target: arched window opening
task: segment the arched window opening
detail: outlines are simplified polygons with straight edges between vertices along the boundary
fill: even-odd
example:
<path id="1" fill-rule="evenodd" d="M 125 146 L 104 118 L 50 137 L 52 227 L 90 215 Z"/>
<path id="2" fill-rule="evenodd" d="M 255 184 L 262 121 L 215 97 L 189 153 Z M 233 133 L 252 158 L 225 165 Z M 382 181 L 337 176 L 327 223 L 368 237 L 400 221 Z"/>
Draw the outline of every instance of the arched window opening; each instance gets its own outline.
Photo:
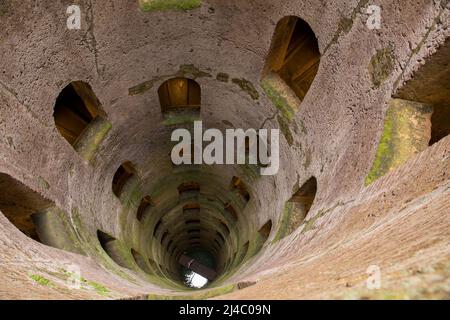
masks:
<path id="1" fill-rule="evenodd" d="M 154 228 L 153 235 L 155 237 L 159 229 L 162 224 L 162 220 L 159 220 L 155 226 Z"/>
<path id="2" fill-rule="evenodd" d="M 141 254 L 132 248 L 131 251 L 131 253 L 135 262 L 141 270 L 145 272 L 146 273 L 150 274 L 151 272 L 145 260 Z"/>
<path id="3" fill-rule="evenodd" d="M 161 239 L 160 243 L 161 242 L 162 245 L 164 241 L 169 234 L 169 231 L 166 230 L 162 236 Z"/>
<path id="4" fill-rule="evenodd" d="M 149 258 L 148 261 L 149 264 L 153 271 L 157 271 L 158 269 L 157 270 L 157 265 L 155 261 L 153 259 Z"/>
<path id="5" fill-rule="evenodd" d="M 112 187 L 113 193 L 119 198 L 125 185 L 129 180 L 135 173 L 134 167 L 133 166 L 131 162 L 125 162 L 118 168 L 113 178 Z"/>
<path id="6" fill-rule="evenodd" d="M 190 219 L 192 220 L 188 220 L 184 223 L 188 225 L 193 224 L 200 224 L 200 220 L 196 219 Z"/>
<path id="7" fill-rule="evenodd" d="M 171 239 L 168 243 L 166 247 L 166 248 L 168 252 L 170 247 L 173 243 L 173 240 Z"/>
<path id="8" fill-rule="evenodd" d="M 230 233 L 230 230 L 228 226 L 222 221 L 220 221 L 220 225 L 224 228 L 226 236 L 227 235 L 231 234 Z"/>
<path id="9" fill-rule="evenodd" d="M 384 120 L 384 126 L 378 146 L 373 165 L 365 180 L 365 184 L 369 185 L 389 172 L 402 165 L 412 157 L 426 150 L 429 146 L 437 143 L 450 135 L 450 91 L 449 87 L 450 79 L 450 69 L 448 63 L 450 56 L 450 40 L 448 37 L 434 54 L 427 58 L 413 74 L 408 76 L 409 80 L 397 89 L 389 103 Z"/>
<path id="10" fill-rule="evenodd" d="M 421 104 L 429 107 L 431 115 L 431 138 L 429 132 L 424 133 L 428 136 L 429 141 L 428 145 L 433 145 L 450 134 L 450 69 L 448 62 L 450 59 L 450 39 L 448 38 L 432 56 L 428 58 L 425 62 L 414 74 L 411 80 L 407 81 L 398 91 L 395 95 L 395 97 L 411 102 L 413 104 Z M 419 106 L 418 112 L 424 110 Z M 409 121 L 413 122 L 414 118 Z M 428 125 L 426 130 L 429 131 Z"/>
<path id="11" fill-rule="evenodd" d="M 81 81 L 74 81 L 65 87 L 57 97 L 54 109 L 54 118 L 56 126 L 61 135 L 72 145 L 75 145 L 89 125 L 97 118 L 106 116 L 102 108 L 100 103 L 89 84 Z"/>
<path id="12" fill-rule="evenodd" d="M 159 268 L 162 274 L 163 273 L 164 275 L 165 269 L 161 264 L 158 264 Z"/>
<path id="13" fill-rule="evenodd" d="M 41 242 L 33 216 L 48 208 L 54 206 L 54 203 L 42 197 L 41 195 L 29 188 L 19 181 L 4 173 L 0 173 L 0 210 L 4 215 L 16 228 L 29 237 L 37 241 Z"/>
<path id="14" fill-rule="evenodd" d="M 296 94 L 300 100 L 303 100 L 313 81 L 317 73 L 320 61 L 320 53 L 317 40 L 314 33 L 309 25 L 303 20 L 297 17 L 291 16 L 281 19 L 277 25 L 273 39 L 272 46 L 268 61 L 267 72 L 272 72 L 277 73 Z"/>
<path id="15" fill-rule="evenodd" d="M 183 206 L 183 213 L 186 214 L 199 214 L 200 212 L 200 205 L 197 203 L 190 203 Z"/>
<path id="16" fill-rule="evenodd" d="M 317 191 L 317 178 L 313 177 L 303 184 L 303 185 L 292 197 L 289 201 L 302 206 L 303 207 L 304 215 L 303 219 L 306 217 L 311 208 L 315 198 Z"/>
<path id="17" fill-rule="evenodd" d="M 103 248 L 104 249 L 105 249 L 105 245 L 110 242 L 115 240 L 117 239 L 104 232 L 100 230 L 97 230 L 97 236 L 100 243 Z"/>
<path id="18" fill-rule="evenodd" d="M 296 230 L 299 226 L 303 224 L 314 202 L 316 196 L 317 190 L 317 179 L 314 177 L 312 177 L 301 186 L 286 204 L 284 210 L 277 235 L 275 239 L 279 240 L 289 235 Z"/>
<path id="19" fill-rule="evenodd" d="M 178 190 L 180 197 L 187 196 L 191 196 L 198 195 L 198 194 L 200 191 L 200 184 L 196 182 L 185 182 L 178 187 Z"/>
<path id="20" fill-rule="evenodd" d="M 248 252 L 249 246 L 249 241 L 247 241 L 243 246 L 243 247 L 240 253 L 239 263 L 243 261 L 245 258 Z"/>
<path id="21" fill-rule="evenodd" d="M 237 221 L 238 219 L 238 215 L 236 211 L 233 206 L 229 203 L 225 204 L 225 210 L 230 214 L 233 219 L 233 220 Z"/>
<path id="22" fill-rule="evenodd" d="M 201 104 L 201 89 L 199 84 L 195 80 L 184 78 L 173 78 L 163 83 L 158 90 L 159 98 L 165 125 L 175 125 L 194 121 L 199 119 Z"/>
<path id="23" fill-rule="evenodd" d="M 247 189 L 247 188 L 240 178 L 234 176 L 232 179 L 232 188 L 236 190 L 237 190 L 238 194 L 242 197 L 245 202 L 248 202 L 250 199 L 250 195 Z"/>
<path id="24" fill-rule="evenodd" d="M 232 264 L 236 261 L 237 255 L 237 251 L 235 251 L 232 258 Z"/>
<path id="25" fill-rule="evenodd" d="M 223 244 L 225 242 L 225 238 L 224 237 L 221 233 L 217 231 L 216 234 L 221 240 Z"/>
<path id="26" fill-rule="evenodd" d="M 272 226 L 272 222 L 273 221 L 269 220 L 262 226 L 258 232 L 260 236 L 261 236 L 263 240 L 262 243 L 266 243 L 265 242 L 269 237 L 271 232 Z"/>
<path id="27" fill-rule="evenodd" d="M 108 256 L 116 263 L 120 266 L 127 268 L 130 266 L 126 263 L 126 258 L 121 255 L 122 249 L 120 244 L 117 239 L 106 233 L 100 230 L 97 230 L 97 237 L 100 244 L 103 249 Z"/>
<path id="28" fill-rule="evenodd" d="M 142 199 L 137 212 L 137 217 L 138 221 L 141 221 L 145 216 L 147 212 L 147 208 L 148 210 L 152 205 L 153 207 L 153 202 L 150 196 L 147 196 Z"/>

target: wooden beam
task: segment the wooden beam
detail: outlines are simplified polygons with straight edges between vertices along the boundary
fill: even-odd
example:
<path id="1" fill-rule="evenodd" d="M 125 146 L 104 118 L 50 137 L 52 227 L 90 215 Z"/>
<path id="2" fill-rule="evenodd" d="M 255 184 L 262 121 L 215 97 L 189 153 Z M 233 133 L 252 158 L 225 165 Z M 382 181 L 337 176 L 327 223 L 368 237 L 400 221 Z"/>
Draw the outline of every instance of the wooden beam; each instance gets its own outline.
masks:
<path id="1" fill-rule="evenodd" d="M 184 254 L 182 254 L 179 260 L 179 263 L 183 266 L 189 269 L 202 276 L 211 281 L 215 279 L 217 276 L 217 272 L 213 269 L 206 266 Z"/>

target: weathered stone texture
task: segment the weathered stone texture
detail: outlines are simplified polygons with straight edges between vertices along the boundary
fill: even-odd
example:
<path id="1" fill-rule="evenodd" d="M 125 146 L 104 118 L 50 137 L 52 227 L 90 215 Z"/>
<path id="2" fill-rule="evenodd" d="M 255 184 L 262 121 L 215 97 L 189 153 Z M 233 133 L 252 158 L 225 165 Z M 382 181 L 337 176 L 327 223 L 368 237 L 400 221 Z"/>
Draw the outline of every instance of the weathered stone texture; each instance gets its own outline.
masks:
<path id="1" fill-rule="evenodd" d="M 448 135 L 428 148 L 430 117 L 427 101 L 408 102 L 401 89 L 448 42 L 450 9 L 446 1 L 377 1 L 383 9 L 382 29 L 370 31 L 365 24 L 367 1 L 229 0 L 187 1 L 143 0 L 80 1 L 82 30 L 68 30 L 66 25 L 68 1 L 34 1 L 2 0 L 0 4 L 0 172 L 10 176 L 59 209 L 65 219 L 46 222 L 53 230 L 68 228 L 64 238 L 48 232 L 49 247 L 34 240 L 17 229 L 4 214 L 0 213 L 0 299 L 169 299 L 173 298 L 300 299 L 323 298 L 353 299 L 368 298 L 450 298 L 450 140 Z M 257 165 L 207 166 L 174 166 L 170 161 L 172 124 L 180 121 L 162 116 L 157 90 L 166 80 L 176 77 L 192 78 L 203 88 L 200 114 L 204 128 L 280 128 L 280 172 L 274 176 L 260 176 Z M 317 74 L 303 101 L 287 96 L 282 83 L 263 75 L 276 23 L 283 17 L 293 15 L 304 19 L 315 33 L 321 57 Z M 183 243 L 184 220 L 178 218 L 185 206 L 197 202 L 208 216 L 202 228 L 226 233 L 226 229 L 216 221 L 222 218 L 230 230 L 219 260 L 228 267 L 209 291 L 189 292 L 175 279 L 176 260 L 170 258 L 169 249 L 179 256 L 183 250 L 168 242 Z M 53 112 L 58 93 L 74 80 L 89 83 L 107 115 L 82 133 L 86 138 L 73 148 L 56 130 Z M 295 191 L 311 177 L 317 178 L 317 194 L 306 219 L 293 231 L 284 207 Z M 112 191 L 112 182 L 117 168 L 129 160 L 136 170 L 118 198 Z M 382 284 L 380 290 L 367 290 L 368 267 L 374 265 L 381 269 Z M 185 181 L 199 181 L 201 192 L 181 199 L 177 187 Z M 234 175 L 243 179 L 251 197 L 247 203 L 230 185 Z M 140 222 L 135 216 L 142 199 L 150 195 L 154 205 Z M 75 265 L 81 270 L 81 290 L 66 287 Z M 98 239 L 98 229 L 118 242 L 108 242 L 112 253 L 108 256 Z M 273 226 L 267 240 L 260 230 L 270 220 Z M 210 245 L 218 235 L 214 232 L 201 240 Z M 160 217 L 163 222 L 153 241 L 153 232 Z M 228 204 L 240 215 L 237 222 Z M 190 128 L 191 117 L 181 124 Z M 422 75 L 433 74 L 434 67 Z M 436 61 L 446 61 L 440 54 Z"/>

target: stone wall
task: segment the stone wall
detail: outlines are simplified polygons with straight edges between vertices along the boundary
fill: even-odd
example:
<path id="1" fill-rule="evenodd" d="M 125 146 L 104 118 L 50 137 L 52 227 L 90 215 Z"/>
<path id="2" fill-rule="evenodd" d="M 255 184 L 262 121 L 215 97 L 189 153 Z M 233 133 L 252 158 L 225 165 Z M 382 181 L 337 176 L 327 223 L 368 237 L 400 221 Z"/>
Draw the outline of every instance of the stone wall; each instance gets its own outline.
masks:
<path id="1" fill-rule="evenodd" d="M 81 30 L 68 30 L 66 9 L 73 0 L 29 2 L 6 0 L 0 6 L 0 170 L 55 205 L 62 219 L 50 225 L 66 226 L 78 254 L 54 241 L 56 248 L 39 243 L 21 232 L 0 213 L 0 297 L 4 299 L 24 298 L 61 299 L 169 298 L 175 296 L 242 298 L 449 298 L 450 184 L 450 140 L 448 136 L 428 148 L 419 148 L 396 165 L 377 173 L 375 179 L 366 180 L 378 156 L 392 97 L 437 53 L 450 34 L 448 1 L 421 0 L 413 2 L 377 1 L 383 10 L 382 29 L 370 30 L 366 25 L 368 1 L 303 1 L 233 0 L 183 1 L 183 7 L 159 6 L 163 1 L 74 1 L 81 6 Z M 280 172 L 274 176 L 260 176 L 255 168 L 247 165 L 174 167 L 170 159 L 172 128 L 164 123 L 157 91 L 162 83 L 177 76 L 195 80 L 202 87 L 201 119 L 205 128 L 279 128 L 282 134 L 280 144 Z M 192 179 L 201 184 L 202 195 L 196 200 L 214 216 L 227 217 L 226 209 L 217 203 L 233 202 L 240 219 L 233 227 L 219 260 L 225 261 L 237 251 L 233 261 L 212 288 L 199 292 L 188 291 L 173 279 L 174 260 L 165 251 L 168 240 L 162 246 L 147 236 L 163 215 L 168 226 L 174 226 L 181 208 L 177 186 Z M 301 105 L 294 106 L 289 122 L 261 79 L 277 21 L 292 14 L 307 22 L 317 37 L 321 57 L 318 72 Z M 100 135 L 89 133 L 96 145 L 83 145 L 77 151 L 57 132 L 52 111 L 60 91 L 73 81 L 88 82 L 103 108 L 106 122 L 98 124 Z M 313 205 L 301 226 L 280 240 L 276 233 L 287 220 L 282 218 L 286 203 L 311 176 L 317 178 L 317 191 Z M 129 160 L 137 170 L 119 198 L 112 192 L 112 179 L 118 167 Z M 114 252 L 123 260 L 122 267 L 110 257 L 99 242 L 98 229 L 117 240 Z M 244 181 L 252 198 L 243 205 L 229 185 L 235 175 Z M 368 267 L 378 265 L 383 278 L 380 290 L 367 290 Z M 135 217 L 141 200 L 149 195 L 155 203 L 154 212 L 141 222 Z M 130 249 L 165 266 L 164 270 L 148 262 L 152 274 L 144 272 Z M 71 289 L 65 284 L 73 275 L 73 265 L 81 269 L 81 289 Z M 270 220 L 273 224 L 267 241 L 261 241 L 258 230 Z"/>

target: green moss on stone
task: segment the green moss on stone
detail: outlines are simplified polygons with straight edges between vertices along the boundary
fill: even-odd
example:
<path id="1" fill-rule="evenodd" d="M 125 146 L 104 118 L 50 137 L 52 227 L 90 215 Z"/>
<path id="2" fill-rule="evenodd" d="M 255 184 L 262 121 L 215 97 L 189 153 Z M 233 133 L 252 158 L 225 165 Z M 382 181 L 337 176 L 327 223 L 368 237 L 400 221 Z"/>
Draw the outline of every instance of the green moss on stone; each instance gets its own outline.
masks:
<path id="1" fill-rule="evenodd" d="M 318 219 L 322 217 L 325 213 L 326 212 L 320 212 L 313 217 L 306 221 L 305 220 L 304 226 L 301 232 L 301 233 L 305 233 L 311 230 L 315 229 L 315 224 Z"/>
<path id="2" fill-rule="evenodd" d="M 360 13 L 362 9 L 362 8 L 367 7 L 366 6 L 369 1 L 370 0 L 360 0 L 357 4 L 353 9 L 351 14 L 350 17 L 342 17 L 340 21 L 339 22 L 337 30 L 332 39 L 325 48 L 323 52 L 323 56 L 327 52 L 330 47 L 338 42 L 339 37 L 343 34 L 347 34 L 351 29 L 356 18 Z"/>
<path id="3" fill-rule="evenodd" d="M 279 228 L 275 237 L 272 243 L 276 243 L 287 235 L 289 227 L 290 217 L 294 206 L 292 202 L 286 202 L 285 206 L 284 207 L 282 217 L 281 219 Z"/>
<path id="4" fill-rule="evenodd" d="M 405 162 L 413 155 L 427 148 L 431 137 L 431 122 L 432 108 L 424 104 L 398 99 L 392 99 L 386 114 L 383 132 L 378 147 L 375 159 L 371 169 L 365 180 L 365 186 L 369 185 L 382 176 Z"/>
<path id="5" fill-rule="evenodd" d="M 98 283 L 91 281 L 85 280 L 87 279 L 82 278 L 86 284 L 90 286 L 100 295 L 101 295 L 105 296 L 109 294 L 109 289 L 102 285 Z"/>
<path id="6" fill-rule="evenodd" d="M 181 10 L 185 11 L 195 9 L 200 7 L 202 2 L 201 0 L 139 0 L 139 4 L 142 11 L 147 12 L 156 11 L 177 10 Z"/>
<path id="7" fill-rule="evenodd" d="M 304 226 L 301 232 L 302 234 L 307 232 L 316 228 L 315 223 L 316 225 L 316 221 L 323 217 L 328 213 L 333 211 L 337 208 L 347 204 L 352 201 L 350 201 L 345 203 L 341 202 L 336 203 L 333 207 L 327 209 L 323 209 L 321 210 L 315 215 L 309 219 L 305 221 L 302 225 L 304 225 Z"/>
<path id="8" fill-rule="evenodd" d="M 226 120 L 222 120 L 222 123 L 226 126 L 233 128 L 234 128 L 234 126 L 230 121 Z"/>
<path id="9" fill-rule="evenodd" d="M 342 32 L 346 34 L 347 33 L 350 31 L 353 24 L 353 20 L 350 18 L 344 17 L 339 21 L 338 28 L 338 32 Z"/>
<path id="10" fill-rule="evenodd" d="M 218 73 L 216 77 L 217 80 L 223 82 L 228 82 L 230 77 L 229 76 L 228 74 L 224 73 Z"/>
<path id="11" fill-rule="evenodd" d="M 41 285 L 47 286 L 51 286 L 52 284 L 50 280 L 40 275 L 33 274 L 29 276 L 31 277 L 30 278 Z"/>
<path id="12" fill-rule="evenodd" d="M 201 70 L 190 63 L 189 65 L 181 65 L 179 70 L 176 74 L 175 76 L 182 77 L 190 77 L 195 79 L 197 78 L 212 77 L 211 73 Z"/>
<path id="13" fill-rule="evenodd" d="M 149 80 L 135 86 L 131 88 L 129 88 L 129 94 L 130 96 L 137 95 L 141 94 L 151 89 L 154 85 L 156 80 Z"/>
<path id="14" fill-rule="evenodd" d="M 307 232 L 316 228 L 315 224 L 317 220 L 318 220 L 325 215 L 328 211 L 328 210 L 326 211 L 322 210 L 314 216 L 307 220 L 303 223 L 303 228 L 301 232 L 302 234 Z"/>
<path id="15" fill-rule="evenodd" d="M 391 144 L 392 139 L 393 123 L 394 119 L 390 116 L 387 116 L 384 124 L 384 128 L 378 148 L 376 157 L 372 167 L 370 171 L 365 180 L 365 184 L 366 186 L 372 183 L 388 171 L 388 163 L 390 163 L 393 156 L 393 147 Z"/>
<path id="16" fill-rule="evenodd" d="M 374 56 L 372 57 L 368 68 L 371 79 L 375 87 L 379 87 L 389 76 L 392 72 L 394 68 L 394 54 L 392 48 L 383 48 L 385 49 L 378 50 Z"/>
<path id="17" fill-rule="evenodd" d="M 215 288 L 210 290 L 194 293 L 191 295 L 156 295 L 152 294 L 147 296 L 148 300 L 204 300 L 233 292 L 236 288 L 237 285 L 231 284 L 221 287 Z"/>
<path id="18" fill-rule="evenodd" d="M 38 179 L 39 184 L 42 188 L 46 189 L 50 189 L 50 185 L 44 178 L 39 176 Z"/>
<path id="19" fill-rule="evenodd" d="M 245 79 L 243 79 L 233 78 L 232 81 L 235 85 L 236 84 L 254 100 L 260 99 L 259 98 L 259 94 L 257 90 L 255 88 L 253 84 L 249 81 Z"/>
<path id="20" fill-rule="evenodd" d="M 285 119 L 285 118 L 281 116 L 277 116 L 277 120 L 279 125 L 280 130 L 286 139 L 289 145 L 292 146 L 294 143 L 294 139 L 292 133 L 290 129 L 289 124 Z"/>
<path id="21" fill-rule="evenodd" d="M 111 123 L 104 119 L 98 117 L 83 131 L 82 136 L 78 140 L 74 147 L 81 157 L 88 161 L 89 161 L 93 158 L 101 143 L 108 133 L 112 127 Z"/>
<path id="22" fill-rule="evenodd" d="M 246 261 L 255 256 L 264 246 L 266 242 L 267 238 L 262 235 L 258 232 L 256 232 L 249 244 L 249 247 L 246 256 L 244 257 L 245 259 L 240 263 L 242 264 Z"/>
<path id="23" fill-rule="evenodd" d="M 9 6 L 8 2 L 4 1 L 3 1 L 1 2 L 0 3 L 0 16 L 4 16 L 8 13 L 9 7 Z"/>
<path id="24" fill-rule="evenodd" d="M 297 134 L 300 129 L 302 133 L 306 133 L 306 130 L 302 122 L 299 129 L 293 121 L 297 107 L 300 102 L 296 96 L 295 98 L 287 87 L 283 80 L 281 80 L 276 74 L 270 74 L 261 81 L 261 86 L 268 97 L 279 111 L 277 118 L 280 130 L 291 147 L 294 143 L 294 135 L 292 129 Z"/>
<path id="25" fill-rule="evenodd" d="M 164 116 L 163 124 L 167 126 L 179 125 L 184 124 L 191 123 L 195 121 L 200 120 L 200 111 L 198 110 L 177 110 L 172 112 L 170 111 L 165 113 Z"/>
<path id="26" fill-rule="evenodd" d="M 295 108 L 290 105 L 286 97 L 282 95 L 276 87 L 276 84 L 269 76 L 261 81 L 261 85 L 266 94 L 272 102 L 276 108 L 280 111 L 283 117 L 289 121 L 293 120 L 295 112 Z"/>
<path id="27" fill-rule="evenodd" d="M 68 271 L 64 269 L 60 269 L 60 271 L 64 274 L 65 278 L 64 280 L 66 280 L 70 277 L 79 281 L 82 286 L 88 286 L 94 289 L 97 293 L 101 295 L 106 296 L 110 293 L 110 290 L 104 286 L 96 282 L 88 280 L 78 274 L 72 272 L 68 272 Z"/>
<path id="28" fill-rule="evenodd" d="M 239 168 L 243 173 L 246 176 L 250 179 L 256 180 L 257 179 L 261 177 L 260 172 L 260 167 L 257 165 L 249 164 L 247 159 L 245 164 L 238 164 Z"/>
<path id="29" fill-rule="evenodd" d="M 67 251 L 73 252 L 79 254 L 84 254 L 77 238 L 73 227 L 71 223 L 68 219 L 68 215 L 56 206 L 52 206 L 34 215 L 33 220 L 39 233 L 40 240 L 47 245 Z"/>

